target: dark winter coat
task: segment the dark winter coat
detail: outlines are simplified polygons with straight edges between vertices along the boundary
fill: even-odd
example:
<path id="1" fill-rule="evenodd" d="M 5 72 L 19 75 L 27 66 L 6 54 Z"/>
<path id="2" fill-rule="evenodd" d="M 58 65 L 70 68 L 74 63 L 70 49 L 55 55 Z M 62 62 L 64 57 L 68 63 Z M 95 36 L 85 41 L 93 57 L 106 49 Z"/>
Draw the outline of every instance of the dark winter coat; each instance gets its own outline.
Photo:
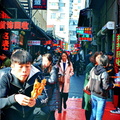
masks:
<path id="1" fill-rule="evenodd" d="M 53 67 L 52 65 L 52 71 L 51 69 L 50 74 L 47 69 L 47 68 L 44 70 L 42 70 L 40 66 L 35 66 L 41 70 L 42 75 L 47 81 L 46 87 L 48 95 L 52 97 L 49 97 L 48 104 L 48 106 L 51 112 L 52 111 L 59 110 L 60 104 L 60 94 L 59 89 L 58 74 L 58 70 L 59 70 L 56 66 L 55 64 Z"/>
<path id="2" fill-rule="evenodd" d="M 5 118 L 4 119 L 2 115 L 2 120 L 38 120 L 37 116 L 38 116 L 40 111 L 40 107 L 41 107 L 47 103 L 48 97 L 46 90 L 44 88 L 43 94 L 36 99 L 36 105 L 33 107 L 23 106 L 17 103 L 14 98 L 15 94 L 16 94 L 20 93 L 25 95 L 31 97 L 31 92 L 33 88 L 34 82 L 36 78 L 40 81 L 39 82 L 42 80 L 42 76 L 40 76 L 40 71 L 33 66 L 32 67 L 29 78 L 28 79 L 25 83 L 24 85 L 21 85 L 18 79 L 12 74 L 11 73 L 11 69 L 5 68 L 0 70 L 0 109 L 2 110 L 2 114 L 3 112 Z M 46 118 L 44 117 L 45 119 L 39 118 L 39 120 L 46 120 Z"/>

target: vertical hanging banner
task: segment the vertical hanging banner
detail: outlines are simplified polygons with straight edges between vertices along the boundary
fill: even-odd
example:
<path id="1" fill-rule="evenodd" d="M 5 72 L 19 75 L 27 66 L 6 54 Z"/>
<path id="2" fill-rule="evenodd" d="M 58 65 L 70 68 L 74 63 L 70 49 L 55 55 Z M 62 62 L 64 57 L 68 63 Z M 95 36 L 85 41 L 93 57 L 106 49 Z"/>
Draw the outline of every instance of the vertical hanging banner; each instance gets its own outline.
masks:
<path id="1" fill-rule="evenodd" d="M 1 42 L 2 40 L 1 49 L 4 50 L 9 50 L 10 44 L 10 32 L 6 31 L 2 33 L 1 36 Z"/>
<path id="2" fill-rule="evenodd" d="M 33 0 L 33 9 L 36 9 L 47 10 L 47 0 Z"/>
<path id="3" fill-rule="evenodd" d="M 116 57 L 115 55 L 116 63 L 119 67 L 120 65 L 120 34 L 117 34 L 116 37 Z"/>

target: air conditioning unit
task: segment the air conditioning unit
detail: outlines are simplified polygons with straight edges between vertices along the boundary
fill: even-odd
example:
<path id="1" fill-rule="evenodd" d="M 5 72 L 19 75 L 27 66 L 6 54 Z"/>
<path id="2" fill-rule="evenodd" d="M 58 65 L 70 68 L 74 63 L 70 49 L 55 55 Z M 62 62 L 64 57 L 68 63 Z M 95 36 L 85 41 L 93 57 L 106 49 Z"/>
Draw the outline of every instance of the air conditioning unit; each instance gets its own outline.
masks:
<path id="1" fill-rule="evenodd" d="M 108 22 L 103 26 L 101 30 L 102 32 L 103 33 L 104 33 L 108 30 L 114 30 L 115 28 L 115 22 L 114 21 L 110 21 Z"/>

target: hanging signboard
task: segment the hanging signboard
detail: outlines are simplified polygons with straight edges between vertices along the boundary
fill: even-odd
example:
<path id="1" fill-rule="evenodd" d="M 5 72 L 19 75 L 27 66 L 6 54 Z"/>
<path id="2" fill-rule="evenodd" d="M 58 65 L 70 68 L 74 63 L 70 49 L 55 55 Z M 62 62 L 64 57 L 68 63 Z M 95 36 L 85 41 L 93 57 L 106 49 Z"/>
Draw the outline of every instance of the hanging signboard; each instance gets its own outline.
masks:
<path id="1" fill-rule="evenodd" d="M 108 22 L 102 27 L 101 32 L 104 33 L 108 30 L 112 30 L 115 29 L 115 22 L 114 21 L 110 21 Z"/>
<path id="2" fill-rule="evenodd" d="M 78 37 L 78 41 L 92 41 L 92 28 L 90 27 L 77 27 L 76 29 L 76 33 Z"/>
<path id="3" fill-rule="evenodd" d="M 28 46 L 36 45 L 40 45 L 40 40 L 28 40 Z"/>
<path id="4" fill-rule="evenodd" d="M 120 65 L 120 34 L 117 34 L 116 37 L 116 55 L 115 60 L 116 58 L 116 63 L 119 67 Z"/>
<path id="5" fill-rule="evenodd" d="M 27 19 L 0 19 L 0 29 L 7 30 L 30 30 L 30 21 Z"/>
<path id="6" fill-rule="evenodd" d="M 33 9 L 38 9 L 47 10 L 47 0 L 33 0 Z"/>
<path id="7" fill-rule="evenodd" d="M 2 48 L 0 49 L 5 50 L 9 50 L 10 42 L 10 32 L 6 31 L 2 33 L 1 34 L 1 39 L 2 43 L 1 46 Z"/>

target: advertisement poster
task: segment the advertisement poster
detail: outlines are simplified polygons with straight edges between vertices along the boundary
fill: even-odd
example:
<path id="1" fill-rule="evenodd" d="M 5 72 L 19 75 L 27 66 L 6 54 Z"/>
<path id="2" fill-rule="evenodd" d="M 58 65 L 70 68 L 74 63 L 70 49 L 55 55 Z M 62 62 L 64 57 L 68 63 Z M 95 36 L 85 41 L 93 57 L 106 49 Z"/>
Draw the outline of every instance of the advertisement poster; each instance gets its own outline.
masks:
<path id="1" fill-rule="evenodd" d="M 33 0 L 33 9 L 36 9 L 47 10 L 47 0 Z"/>

